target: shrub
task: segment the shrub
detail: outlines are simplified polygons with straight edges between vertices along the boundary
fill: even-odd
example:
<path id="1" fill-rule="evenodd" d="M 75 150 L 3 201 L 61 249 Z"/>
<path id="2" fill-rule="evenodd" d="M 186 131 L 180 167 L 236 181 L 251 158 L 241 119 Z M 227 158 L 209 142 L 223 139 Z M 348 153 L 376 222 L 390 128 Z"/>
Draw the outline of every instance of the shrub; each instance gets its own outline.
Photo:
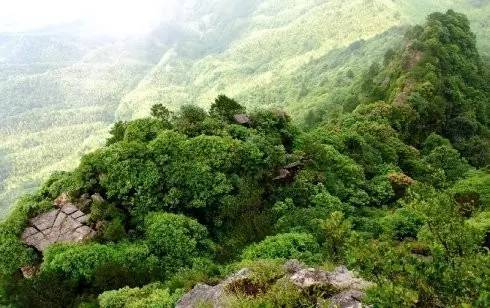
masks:
<path id="1" fill-rule="evenodd" d="M 157 256 L 161 257 L 164 262 L 170 266 L 177 268 L 189 264 L 193 258 L 207 255 L 211 252 L 212 244 L 208 238 L 208 234 L 206 228 L 193 219 L 182 215 L 166 213 L 154 213 L 148 215 L 145 221 L 145 231 L 146 241 L 151 251 Z"/>
<path id="2" fill-rule="evenodd" d="M 106 245 L 95 243 L 82 245 L 75 245 L 60 244 L 49 247 L 44 253 L 44 261 L 41 268 L 42 272 L 47 272 L 58 271 L 66 273 L 68 277 L 72 278 L 78 281 L 92 282 L 97 272 L 100 268 L 112 264 L 127 268 L 134 273 L 146 270 L 150 279 L 152 271 L 156 264 L 152 260 L 149 248 L 143 244 L 128 244 Z"/>
<path id="3" fill-rule="evenodd" d="M 419 212 L 407 207 L 397 209 L 394 213 L 383 218 L 382 221 L 386 232 L 391 235 L 393 239 L 399 240 L 403 240 L 407 238 L 416 238 L 419 231 L 424 224 L 424 217 Z"/>
<path id="4" fill-rule="evenodd" d="M 244 113 L 246 109 L 235 101 L 236 100 L 231 99 L 224 95 L 219 95 L 215 100 L 215 101 L 211 106 L 210 111 L 210 115 L 213 116 L 218 117 L 226 121 L 233 121 L 234 115 Z"/>
<path id="5" fill-rule="evenodd" d="M 417 292 L 394 284 L 389 282 L 387 282 L 369 289 L 364 300 L 366 304 L 370 304 L 376 307 L 413 307 L 418 301 L 418 296 Z"/>
<path id="6" fill-rule="evenodd" d="M 311 261 L 317 258 L 317 254 L 319 253 L 319 245 L 311 234 L 303 233 L 285 233 L 273 236 L 269 236 L 261 242 L 251 245 L 245 249 L 242 255 L 243 258 L 252 260 L 257 259 L 272 259 L 276 258 L 291 259 L 298 259 L 306 261 Z"/>
<path id="7" fill-rule="evenodd" d="M 156 283 L 157 284 L 151 284 L 141 288 L 133 288 L 126 287 L 118 290 L 103 292 L 98 298 L 100 307 L 105 308 L 146 307 L 151 307 L 172 308 L 175 304 L 181 294 L 179 293 L 172 294 L 160 284 Z"/>
<path id="8" fill-rule="evenodd" d="M 152 140 L 156 138 L 159 132 L 165 129 L 164 124 L 160 121 L 156 119 L 148 118 L 143 119 L 138 119 L 128 123 L 126 129 L 125 128 L 124 140 L 128 142 L 135 141 L 143 142 L 147 142 Z"/>

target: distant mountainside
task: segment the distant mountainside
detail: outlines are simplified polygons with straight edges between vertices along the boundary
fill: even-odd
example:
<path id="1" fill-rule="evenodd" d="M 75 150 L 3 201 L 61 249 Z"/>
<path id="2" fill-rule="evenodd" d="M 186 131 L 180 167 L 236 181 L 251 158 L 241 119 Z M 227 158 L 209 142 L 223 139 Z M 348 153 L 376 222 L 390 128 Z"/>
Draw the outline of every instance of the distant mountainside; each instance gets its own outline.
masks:
<path id="1" fill-rule="evenodd" d="M 350 1 L 331 0 L 273 0 L 257 1 L 216 0 L 204 1 L 184 0 L 177 20 L 168 21 L 146 36 L 122 41 L 111 38 L 79 35 L 79 24 L 66 25 L 29 33 L 0 34 L 0 153 L 0 215 L 4 214 L 18 195 L 37 186 L 40 181 L 55 170 L 72 168 L 82 154 L 99 146 L 110 125 L 117 119 L 132 119 L 147 115 L 152 105 L 160 101 L 173 108 L 189 103 L 206 106 L 220 93 L 224 93 L 249 106 L 284 107 L 297 116 L 309 116 L 308 112 L 321 105 L 324 117 L 343 112 L 337 101 L 347 98 L 350 84 L 362 75 L 372 62 L 380 60 L 387 49 L 401 42 L 405 25 L 419 22 L 430 12 L 453 8 L 468 15 L 478 39 L 481 55 L 490 56 L 490 6 L 487 0 L 443 1 L 356 0 Z"/>
<path id="2" fill-rule="evenodd" d="M 298 77 L 306 86 L 298 102 L 315 97 L 311 84 L 326 79 L 316 93 L 326 93 L 324 102 L 319 99 L 308 107 L 303 127 L 288 112 L 274 108 L 248 108 L 226 95 L 219 95 L 207 110 L 195 105 L 183 105 L 173 112 L 161 103 L 153 105 L 149 116 L 114 123 L 103 147 L 82 156 L 74 170 L 55 172 L 34 191 L 21 197 L 6 219 L 0 222 L 0 307 L 59 307 L 144 308 L 225 307 L 236 308 L 285 307 L 490 307 L 490 67 L 481 58 L 467 15 L 452 10 L 431 13 L 422 24 L 406 27 L 403 37 L 378 60 L 372 50 L 401 35 L 397 28 L 310 62 L 301 69 L 310 71 Z M 365 55 L 372 64 L 366 70 L 346 69 Z M 346 65 L 333 82 L 322 72 L 339 68 L 338 60 Z M 335 86 L 335 95 L 321 89 Z"/>

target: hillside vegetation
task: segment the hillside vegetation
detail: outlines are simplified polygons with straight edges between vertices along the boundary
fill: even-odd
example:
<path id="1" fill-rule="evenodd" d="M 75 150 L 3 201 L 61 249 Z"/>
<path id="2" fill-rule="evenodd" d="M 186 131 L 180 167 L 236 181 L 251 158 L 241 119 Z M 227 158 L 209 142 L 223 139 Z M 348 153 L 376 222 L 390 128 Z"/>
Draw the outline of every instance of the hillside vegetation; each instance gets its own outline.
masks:
<path id="1" fill-rule="evenodd" d="M 344 112 L 303 129 L 297 126 L 286 112 L 276 108 L 251 109 L 224 95 L 218 96 L 207 111 L 196 105 L 184 105 L 174 112 L 162 104 L 152 105 L 150 117 L 118 122 L 113 126 L 105 146 L 82 157 L 80 164 L 73 171 L 55 173 L 34 193 L 23 197 L 5 222 L 0 225 L 0 303 L 20 307 L 172 307 L 181 296 L 199 282 L 215 284 L 238 268 L 247 267 L 259 273 L 248 281 L 247 292 L 229 290 L 229 307 L 312 307 L 332 291 L 312 288 L 306 292 L 279 278 L 284 275 L 281 265 L 285 260 L 297 259 L 309 265 L 326 268 L 341 264 L 358 271 L 363 277 L 375 283 L 362 301 L 377 307 L 487 307 L 490 303 L 490 257 L 488 253 L 490 221 L 489 125 L 490 107 L 489 71 L 478 53 L 475 37 L 466 16 L 450 10 L 446 13 L 432 13 L 422 26 L 410 27 L 399 41 L 399 48 L 386 51 L 382 63 L 376 64 L 348 85 L 351 92 L 348 100 L 341 101 Z M 78 244 L 60 243 L 50 246 L 42 254 L 25 245 L 20 238 L 30 218 L 52 209 L 64 193 L 90 217 L 89 225 L 97 231 L 94 238 Z M 31 269 L 32 278 L 24 278 L 21 270 Z"/>
<path id="2" fill-rule="evenodd" d="M 216 95 L 224 92 L 248 107 L 282 107 L 287 109 L 299 123 L 317 106 L 321 111 L 316 120 L 334 117 L 343 112 L 342 102 L 350 99 L 350 85 L 360 78 L 372 61 L 381 61 L 386 50 L 401 43 L 406 25 L 422 21 L 428 13 L 454 8 L 467 14 L 478 37 L 479 50 L 488 57 L 490 37 L 488 18 L 490 6 L 487 0 L 398 1 L 388 0 L 357 0 L 353 1 L 325 0 L 254 1 L 220 0 L 185 0 L 181 6 L 190 8 L 179 13 L 178 20 L 164 23 L 152 33 L 140 38 L 122 41 L 104 37 L 86 37 L 78 34 L 80 25 L 66 25 L 29 33 L 0 35 L 0 159 L 0 216 L 7 212 L 16 196 L 25 191 L 31 191 L 55 170 L 69 170 L 76 166 L 80 156 L 100 146 L 110 127 L 117 120 L 127 120 L 148 116 L 152 104 L 163 103 L 175 112 L 184 104 L 194 104 L 207 108 Z"/>

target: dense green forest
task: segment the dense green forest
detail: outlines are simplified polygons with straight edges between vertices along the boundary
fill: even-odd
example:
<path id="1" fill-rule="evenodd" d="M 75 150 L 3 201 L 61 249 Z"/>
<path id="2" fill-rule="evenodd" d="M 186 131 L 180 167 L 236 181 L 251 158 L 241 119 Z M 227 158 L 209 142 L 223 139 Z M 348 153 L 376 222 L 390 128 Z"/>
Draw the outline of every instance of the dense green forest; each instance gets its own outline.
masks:
<path id="1" fill-rule="evenodd" d="M 324 268 L 343 264 L 374 283 L 362 301 L 375 307 L 488 307 L 490 303 L 490 257 L 488 253 L 490 225 L 490 68 L 478 52 L 476 39 L 467 16 L 451 11 L 429 15 L 423 25 L 407 28 L 398 41 L 398 47 L 386 51 L 382 60 L 355 77 L 355 72 L 346 72 L 346 84 L 335 97 L 343 112 L 334 112 L 322 103 L 312 107 L 303 126 L 279 108 L 250 108 L 224 95 L 218 95 L 208 110 L 189 103 L 177 109 L 158 102 L 151 107 L 151 117 L 120 121 L 113 126 L 105 146 L 82 157 L 74 171 L 54 173 L 36 192 L 22 197 L 7 220 L 0 225 L 0 303 L 16 307 L 173 307 L 179 298 L 199 282 L 215 284 L 244 265 L 257 271 L 249 283 L 254 293 L 230 292 L 229 307 L 313 307 L 328 290 L 313 289 L 306 293 L 278 279 L 284 260 L 297 259 L 309 265 Z M 53 209 L 63 199 L 69 199 L 90 217 L 87 224 L 97 232 L 92 239 L 78 244 L 53 244 L 41 253 L 23 243 L 21 237 L 31 218 Z M 34 274 L 25 279 L 20 268 L 33 268 Z"/>
<path id="2" fill-rule="evenodd" d="M 80 156 L 102 145 L 110 126 L 117 120 L 127 120 L 148 116 L 152 105 L 163 102 L 173 112 L 185 104 L 194 104 L 207 109 L 217 95 L 224 93 L 250 108 L 284 107 L 299 124 L 311 109 L 319 107 L 325 119 L 342 113 L 342 102 L 350 98 L 350 84 L 361 79 L 364 71 L 371 62 L 381 60 L 387 48 L 400 46 L 407 25 L 421 22 L 431 12 L 452 8 L 467 15 L 478 38 L 478 47 L 484 57 L 490 56 L 490 6 L 488 0 L 355 0 L 351 1 L 331 0 L 181 0 L 181 5 L 190 8 L 172 23 L 164 22 L 153 32 L 139 38 L 125 41 L 102 37 L 88 37 L 78 34 L 78 26 L 74 24 L 17 34 L 0 34 L 0 184 L 0 216 L 4 217 L 19 194 L 35 190 L 54 170 L 72 170 L 78 164 Z"/>

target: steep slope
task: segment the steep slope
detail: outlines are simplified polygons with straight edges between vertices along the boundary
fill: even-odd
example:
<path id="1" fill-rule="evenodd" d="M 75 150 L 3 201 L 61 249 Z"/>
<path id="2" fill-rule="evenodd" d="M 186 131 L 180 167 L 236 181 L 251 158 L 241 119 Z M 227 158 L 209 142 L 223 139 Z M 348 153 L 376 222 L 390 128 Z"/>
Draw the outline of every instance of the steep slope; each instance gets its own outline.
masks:
<path id="1" fill-rule="evenodd" d="M 423 26 L 409 27 L 398 48 L 386 52 L 383 63 L 374 65 L 352 85 L 353 101 L 345 104 L 352 109 L 304 130 L 296 126 L 286 112 L 276 109 L 250 110 L 221 94 L 207 111 L 194 105 L 183 106 L 173 114 L 162 104 L 153 105 L 150 117 L 116 123 L 104 147 L 83 156 L 77 169 L 53 174 L 35 193 L 24 196 L 0 228 L 0 304 L 24 307 L 167 307 L 217 304 L 227 307 L 310 307 L 339 303 L 356 306 L 361 302 L 378 307 L 487 307 L 489 298 L 490 173 L 487 166 L 490 160 L 478 161 L 465 144 L 475 138 L 488 141 L 488 110 L 490 93 L 487 71 L 482 63 L 468 19 L 462 14 L 451 11 L 430 14 Z"/>
<path id="2" fill-rule="evenodd" d="M 2 160 L 10 168 L 0 173 L 1 212 L 5 211 L 18 192 L 36 187 L 40 180 L 54 171 L 72 168 L 82 154 L 101 145 L 96 139 L 107 134 L 109 124 L 114 123 L 114 112 L 123 96 L 134 88 L 140 79 L 152 69 L 161 55 L 177 39 L 165 33 L 174 33 L 170 26 L 162 25 L 163 35 L 153 36 L 127 42 L 102 37 L 94 39 L 90 38 L 78 37 L 76 28 L 70 34 L 46 32 L 27 34 L 20 37 L 7 35 L 3 37 L 6 43 L 2 53 L 0 84 L 0 107 L 2 111 L 0 115 L 0 151 L 4 154 Z M 183 32 L 178 38 L 187 37 Z"/>
<path id="3" fill-rule="evenodd" d="M 78 36 L 80 25 L 65 25 L 32 33 L 0 35 L 0 201 L 0 212 L 5 212 L 21 191 L 30 190 L 54 170 L 73 168 L 81 154 L 101 145 L 98 137 L 106 135 L 109 126 L 116 119 L 130 119 L 148 115 L 150 106 L 159 101 L 174 109 L 189 102 L 207 107 L 217 94 L 225 93 L 238 99 L 249 107 L 268 106 L 283 106 L 300 119 L 307 115 L 310 122 L 342 113 L 341 101 L 351 100 L 350 84 L 360 79 L 371 62 L 381 59 L 387 49 L 402 43 L 403 25 L 421 21 L 429 12 L 453 7 L 467 14 L 477 35 L 480 49 L 485 56 L 490 48 L 489 26 L 487 19 L 490 9 L 488 1 L 424 0 L 408 1 L 376 0 L 335 1 L 317 0 L 259 1 L 211 0 L 205 1 L 187 0 L 180 3 L 178 18 L 165 22 L 150 35 L 122 42 L 111 38 Z M 321 112 L 310 112 L 320 107 Z"/>
<path id="4" fill-rule="evenodd" d="M 208 106 L 214 97 L 221 93 L 225 93 L 251 105 L 288 107 L 294 110 L 301 109 L 304 105 L 300 98 L 307 93 L 307 86 L 311 81 L 310 76 L 299 77 L 311 70 L 310 62 L 320 63 L 320 59 L 327 61 L 332 58 L 330 51 L 347 49 L 352 43 L 370 39 L 397 26 L 420 22 L 428 13 L 454 8 L 466 13 L 473 19 L 477 33 L 482 35 L 480 41 L 485 43 L 490 42 L 489 27 L 484 17 L 489 11 L 488 1 L 473 5 L 471 1 L 413 1 L 359 0 L 346 2 L 338 1 L 291 1 L 262 1 L 251 15 L 245 16 L 244 29 L 231 42 L 229 48 L 200 59 L 187 59 L 175 51 L 164 56 L 161 63 L 142 82 L 136 89 L 124 97 L 118 110 L 118 118 L 133 118 L 147 115 L 150 107 L 157 102 L 163 102 L 175 108 L 185 103 L 193 103 L 203 106 Z M 364 64 L 379 58 L 389 46 L 382 44 L 387 42 L 381 40 L 363 53 Z M 342 70 L 338 67 L 328 67 L 322 72 L 323 76 L 324 88 L 337 86 L 334 80 Z M 390 45 L 396 44 L 396 33 L 391 31 Z M 345 58 L 337 60 L 345 67 L 349 67 Z M 483 49 L 489 45 L 482 45 Z"/>

